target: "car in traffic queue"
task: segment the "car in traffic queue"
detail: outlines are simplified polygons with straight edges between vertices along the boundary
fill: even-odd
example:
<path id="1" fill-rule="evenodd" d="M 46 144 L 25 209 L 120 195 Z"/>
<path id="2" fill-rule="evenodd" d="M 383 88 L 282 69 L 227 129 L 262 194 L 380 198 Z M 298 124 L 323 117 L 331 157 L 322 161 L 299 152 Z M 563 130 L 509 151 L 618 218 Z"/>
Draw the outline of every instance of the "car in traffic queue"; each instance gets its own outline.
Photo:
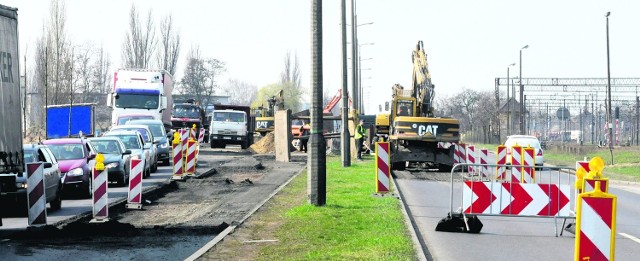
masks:
<path id="1" fill-rule="evenodd" d="M 86 138 L 60 138 L 58 139 L 52 139 L 41 142 L 48 146 L 51 151 L 58 162 L 59 167 L 62 174 L 61 178 L 63 187 L 63 192 L 66 193 L 72 190 L 78 191 L 86 197 L 92 197 L 92 170 L 95 164 L 95 160 L 96 152 Z"/>
<path id="2" fill-rule="evenodd" d="M 540 142 L 537 137 L 528 135 L 512 135 L 507 137 L 507 139 L 504 144 L 506 148 L 506 156 L 507 164 L 511 164 L 512 151 L 512 147 L 516 145 L 526 148 L 530 146 L 534 149 L 535 161 L 535 165 L 539 167 L 543 166 L 544 162 L 543 150 L 541 146 Z"/>
<path id="3" fill-rule="evenodd" d="M 119 126 L 119 125 L 123 125 L 127 123 L 126 122 L 133 120 L 149 119 L 153 119 L 155 118 L 151 115 L 145 114 L 128 114 L 124 115 L 120 115 L 115 123 Z"/>
<path id="4" fill-rule="evenodd" d="M 142 135 L 139 131 L 125 130 L 113 130 L 105 133 L 103 137 L 114 137 L 119 139 L 124 145 L 126 150 L 130 150 L 131 154 L 131 159 L 140 159 L 144 161 L 143 178 L 149 177 L 151 172 L 151 156 L 149 151 L 144 149 L 144 141 Z"/>
<path id="5" fill-rule="evenodd" d="M 158 163 L 157 151 L 158 149 L 157 144 L 159 143 L 154 140 L 154 136 L 148 126 L 142 125 L 120 125 L 118 126 L 112 126 L 111 129 L 112 131 L 119 130 L 130 130 L 139 132 L 142 136 L 143 140 L 143 149 L 149 151 L 150 159 L 150 169 L 153 174 L 157 171 Z"/>
<path id="6" fill-rule="evenodd" d="M 23 144 L 25 169 L 26 170 L 26 164 L 39 162 L 43 163 L 43 183 L 46 203 L 50 203 L 50 210 L 57 210 L 61 208 L 62 202 L 62 195 L 61 172 L 58 163 L 50 149 L 46 145 L 38 144 Z M 0 184 L 2 188 L 0 195 L 0 205 L 5 206 L 15 206 L 15 210 L 22 214 L 27 213 L 28 209 L 27 198 L 27 173 L 25 173 L 15 175 L 15 180 L 12 180 L 10 184 Z M 6 180 L 2 178 L 0 182 Z"/>
<path id="7" fill-rule="evenodd" d="M 172 136 L 172 132 L 167 132 L 162 121 L 158 120 L 151 120 L 146 119 L 142 120 L 133 120 L 129 121 L 124 125 L 144 125 L 148 127 L 151 132 L 153 136 L 154 142 L 157 142 L 157 149 L 156 153 L 158 161 L 162 162 L 162 164 L 167 166 L 170 165 L 171 156 L 171 148 L 170 144 Z"/>
<path id="8" fill-rule="evenodd" d="M 104 165 L 108 172 L 108 181 L 116 182 L 118 186 L 124 186 L 129 183 L 131 150 L 127 150 L 121 140 L 116 137 L 94 137 L 88 139 L 92 146 L 96 149 L 97 153 L 103 154 L 104 158 Z"/>

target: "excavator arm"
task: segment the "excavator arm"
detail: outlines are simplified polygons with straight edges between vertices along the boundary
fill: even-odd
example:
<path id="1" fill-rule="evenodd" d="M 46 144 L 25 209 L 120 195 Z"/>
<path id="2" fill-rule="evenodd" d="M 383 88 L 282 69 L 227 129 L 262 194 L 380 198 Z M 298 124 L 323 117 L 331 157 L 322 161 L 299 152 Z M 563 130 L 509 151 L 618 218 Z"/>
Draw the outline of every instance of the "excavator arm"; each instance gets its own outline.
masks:
<path id="1" fill-rule="evenodd" d="M 417 115 L 423 117 L 433 117 L 434 107 L 433 109 L 434 91 L 434 85 L 432 83 L 427 61 L 427 56 L 424 50 L 423 42 L 419 41 L 413 53 L 412 59 L 413 65 L 413 96 L 416 100 L 417 104 Z"/>
<path id="2" fill-rule="evenodd" d="M 324 107 L 323 112 L 323 113 L 327 114 L 332 112 L 330 111 L 341 101 L 342 95 L 342 89 L 338 89 L 338 91 L 332 98 L 326 106 Z M 349 101 L 350 107 L 352 104 L 352 102 L 350 98 Z"/>

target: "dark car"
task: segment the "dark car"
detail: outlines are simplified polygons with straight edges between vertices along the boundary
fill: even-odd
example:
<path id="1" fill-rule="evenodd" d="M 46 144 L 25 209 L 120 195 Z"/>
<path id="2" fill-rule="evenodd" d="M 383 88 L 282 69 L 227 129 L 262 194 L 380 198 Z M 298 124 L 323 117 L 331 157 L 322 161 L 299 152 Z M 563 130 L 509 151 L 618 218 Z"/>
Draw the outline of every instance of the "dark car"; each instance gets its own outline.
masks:
<path id="1" fill-rule="evenodd" d="M 78 191 L 86 197 L 92 197 L 92 170 L 95 164 L 95 160 L 96 152 L 87 139 L 81 138 L 62 138 L 42 141 L 48 146 L 53 153 L 58 162 L 62 176 L 63 192 L 66 193 L 72 190 Z"/>
<path id="2" fill-rule="evenodd" d="M 57 161 L 53 154 L 46 145 L 38 144 L 26 144 L 23 146 L 24 154 L 24 159 L 25 163 L 43 162 L 43 173 L 46 202 L 50 204 L 51 210 L 57 210 L 61 208 L 62 201 L 61 198 L 62 189 L 61 178 L 61 172 Z M 2 192 L 0 199 L 3 203 L 8 203 L 16 206 L 16 210 L 22 213 L 27 213 L 28 209 L 27 198 L 27 175 L 26 172 L 19 175 L 12 174 L 15 178 L 12 184 L 2 184 Z M 5 205 L 0 203 L 0 205 Z"/>
<path id="3" fill-rule="evenodd" d="M 165 130 L 164 125 L 161 120 L 130 120 L 124 125 L 143 125 L 147 126 L 152 133 L 154 139 L 154 143 L 157 142 L 157 149 L 156 153 L 157 157 L 157 161 L 162 162 L 163 165 L 169 165 L 171 158 L 171 152 L 170 139 L 172 136 L 170 132 L 169 133 Z"/>
<path id="4" fill-rule="evenodd" d="M 104 155 L 104 164 L 108 171 L 108 181 L 115 181 L 119 187 L 128 184 L 130 171 L 130 160 L 131 150 L 127 150 L 121 140 L 115 137 L 98 137 L 96 138 L 89 138 L 89 141 L 96 151 Z"/>

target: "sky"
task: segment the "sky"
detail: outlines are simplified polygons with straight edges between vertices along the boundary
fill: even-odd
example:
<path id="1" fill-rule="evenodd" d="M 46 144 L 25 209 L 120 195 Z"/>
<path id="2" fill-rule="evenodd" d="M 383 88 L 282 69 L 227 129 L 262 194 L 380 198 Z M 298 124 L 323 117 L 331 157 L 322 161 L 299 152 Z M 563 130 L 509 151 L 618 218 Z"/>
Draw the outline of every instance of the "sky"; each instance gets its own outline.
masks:
<path id="1" fill-rule="evenodd" d="M 358 24 L 372 24 L 358 26 L 358 38 L 361 48 L 362 85 L 364 89 L 365 113 L 374 113 L 378 105 L 391 99 L 391 86 L 396 83 L 410 88 L 412 70 L 411 53 L 418 41 L 423 41 L 437 98 L 449 97 L 466 89 L 485 91 L 495 90 L 495 77 L 506 77 L 508 64 L 517 63 L 510 70 L 511 76 L 519 73 L 519 53 L 521 46 L 530 45 L 522 53 L 522 77 L 606 77 L 606 26 L 605 13 L 610 11 L 610 47 L 611 77 L 638 77 L 640 67 L 640 37 L 638 33 L 640 1 L 622 0 L 544 0 L 532 1 L 510 0 L 458 0 L 444 1 L 424 0 L 368 1 L 360 0 L 357 5 Z M 103 46 L 110 54 L 115 68 L 120 67 L 121 47 L 127 29 L 129 11 L 133 3 L 144 16 L 150 8 L 157 24 L 163 15 L 172 14 L 183 44 L 176 79 L 181 77 L 186 54 L 192 46 L 199 46 L 203 56 L 215 58 L 225 62 L 227 70 L 219 82 L 224 85 L 228 79 L 238 79 L 259 87 L 278 82 L 287 51 L 298 56 L 302 75 L 302 85 L 310 88 L 311 62 L 311 0 L 216 0 L 206 1 L 184 0 L 178 1 L 158 0 L 150 1 L 134 0 L 100 1 L 66 0 L 68 35 L 76 43 L 90 42 Z M 334 95 L 342 83 L 340 8 L 341 0 L 324 0 L 323 8 L 323 89 L 330 95 Z M 49 0 L 2 0 L 0 4 L 18 8 L 21 55 L 33 53 L 35 40 L 41 35 L 48 16 Z M 347 5 L 350 15 L 350 0 Z"/>

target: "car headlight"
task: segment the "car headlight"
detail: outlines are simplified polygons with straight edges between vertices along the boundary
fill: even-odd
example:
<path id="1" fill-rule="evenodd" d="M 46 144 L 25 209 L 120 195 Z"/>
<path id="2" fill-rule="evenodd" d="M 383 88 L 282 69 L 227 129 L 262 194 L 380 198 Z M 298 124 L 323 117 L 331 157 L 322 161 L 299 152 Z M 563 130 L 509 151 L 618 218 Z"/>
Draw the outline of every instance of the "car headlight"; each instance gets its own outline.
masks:
<path id="1" fill-rule="evenodd" d="M 119 164 L 118 162 L 112 162 L 114 163 L 110 163 L 106 165 L 105 164 L 105 168 L 116 168 L 120 165 Z"/>
<path id="2" fill-rule="evenodd" d="M 79 176 L 83 175 L 83 171 L 82 168 L 76 168 L 74 169 L 73 169 L 68 172 L 67 173 L 68 176 Z"/>
<path id="3" fill-rule="evenodd" d="M 169 144 L 167 143 L 163 143 L 159 145 L 159 147 L 164 149 L 165 148 L 169 147 Z"/>
<path id="4" fill-rule="evenodd" d="M 28 187 L 26 182 L 22 183 L 24 182 L 18 182 L 20 183 L 16 183 L 16 187 L 19 189 L 24 189 L 22 188 L 26 189 Z"/>

